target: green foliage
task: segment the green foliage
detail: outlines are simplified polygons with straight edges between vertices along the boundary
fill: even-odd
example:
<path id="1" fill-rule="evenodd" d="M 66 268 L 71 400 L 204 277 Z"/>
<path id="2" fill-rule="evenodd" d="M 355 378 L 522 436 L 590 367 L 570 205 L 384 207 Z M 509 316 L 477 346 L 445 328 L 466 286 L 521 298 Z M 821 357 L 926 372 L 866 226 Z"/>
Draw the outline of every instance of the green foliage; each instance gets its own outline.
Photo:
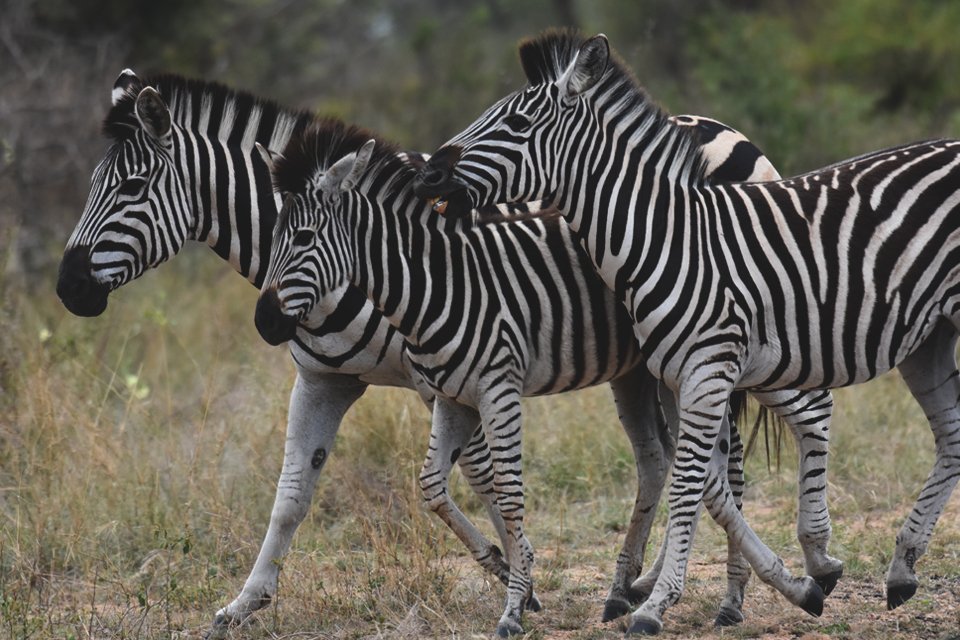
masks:
<path id="1" fill-rule="evenodd" d="M 727 6 L 705 13 L 694 22 L 684 49 L 693 66 L 694 85 L 685 92 L 709 108 L 699 109 L 742 129 L 764 149 L 784 175 L 790 175 L 879 148 L 931 136 L 952 135 L 958 106 L 956 86 L 949 71 L 960 59 L 960 47 L 950 33 L 960 18 L 957 5 L 932 1 L 912 3 L 908 9 L 902 2 L 858 0 L 839 2 L 809 0 L 800 4 L 773 3 L 764 9 L 738 9 Z"/>
<path id="2" fill-rule="evenodd" d="M 163 70 L 212 79 L 374 128 L 410 148 L 432 150 L 493 100 L 524 82 L 515 55 L 516 40 L 557 24 L 577 23 L 587 32 L 604 31 L 653 96 L 673 111 L 715 116 L 745 131 L 787 175 L 880 147 L 960 132 L 960 86 L 952 78 L 960 60 L 960 4 L 930 0 L 818 0 L 759 2 L 645 0 L 638 2 L 376 0 L 292 2 L 273 0 L 175 0 L 167 2 L 24 0 L 4 14 L 1 75 L 6 88 L 0 111 L 0 596 L 0 637 L 195 637 L 242 585 L 266 527 L 283 449 L 283 428 L 292 369 L 284 350 L 264 347 L 249 321 L 256 292 L 202 249 L 190 248 L 174 262 L 114 295 L 107 313 L 95 320 L 70 317 L 51 292 L 59 253 L 82 208 L 88 177 L 105 146 L 95 135 L 116 73 L 128 65 L 142 73 Z M 395 634 L 412 617 L 421 636 L 486 634 L 498 614 L 502 590 L 477 571 L 452 536 L 420 506 L 417 478 L 428 431 L 429 414 L 414 394 L 376 388 L 349 413 L 318 488 L 316 502 L 283 563 L 280 599 L 244 630 L 245 638 L 317 632 L 346 637 Z M 879 589 L 897 530 L 933 459 L 929 430 L 895 374 L 864 387 L 838 392 L 829 487 L 835 530 L 833 550 L 847 562 L 847 576 L 821 622 L 785 610 L 782 599 L 755 585 L 747 594 L 750 619 L 730 637 L 819 633 L 835 637 L 938 637 L 957 628 L 956 616 L 932 601 L 955 603 L 959 537 L 954 499 L 919 567 L 929 578 L 901 619 L 881 615 Z M 606 389 L 525 402 L 524 473 L 528 489 L 528 532 L 537 549 L 536 585 L 553 615 L 528 616 L 531 637 L 551 637 L 567 627 L 584 638 L 620 637 L 620 630 L 594 622 L 635 495 L 633 460 Z M 800 565 L 794 534 L 796 467 L 791 448 L 772 472 L 760 456 L 748 461 L 747 516 L 795 569 Z M 687 597 L 671 614 L 668 629 L 682 636 L 700 636 L 722 592 L 723 536 L 706 521 L 700 528 Z M 465 481 L 451 489 L 467 514 L 494 535 Z"/>

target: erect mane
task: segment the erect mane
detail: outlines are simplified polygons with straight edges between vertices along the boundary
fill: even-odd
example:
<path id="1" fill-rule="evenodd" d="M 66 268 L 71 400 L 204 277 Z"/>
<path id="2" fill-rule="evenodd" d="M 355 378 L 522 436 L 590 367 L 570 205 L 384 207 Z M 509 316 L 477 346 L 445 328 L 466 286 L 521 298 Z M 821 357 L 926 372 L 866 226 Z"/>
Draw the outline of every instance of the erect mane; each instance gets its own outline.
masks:
<path id="1" fill-rule="evenodd" d="M 208 105 L 214 121 L 219 121 L 221 116 L 229 109 L 235 115 L 248 114 L 259 106 L 262 122 L 272 122 L 282 115 L 291 119 L 304 122 L 313 116 L 307 111 L 287 108 L 272 100 L 260 97 L 246 91 L 234 89 L 216 82 L 188 78 L 173 74 L 159 74 L 143 78 L 141 87 L 150 86 L 157 90 L 170 109 L 173 121 L 185 127 L 197 124 L 202 105 Z M 118 141 L 128 138 L 140 127 L 134 111 L 137 90 L 126 93 L 112 106 L 103 123 L 103 133 L 108 137 Z"/>
<path id="2" fill-rule="evenodd" d="M 340 159 L 359 150 L 370 138 L 376 141 L 367 169 L 367 174 L 388 172 L 393 182 L 407 184 L 416 173 L 416 169 L 399 156 L 399 148 L 395 143 L 385 140 L 368 129 L 347 124 L 336 118 L 317 118 L 310 122 L 301 134 L 291 138 L 281 157 L 276 160 L 274 168 L 274 179 L 277 190 L 282 193 L 298 193 L 304 191 L 308 185 L 320 172 L 324 172 Z"/>
<path id="3" fill-rule="evenodd" d="M 519 55 L 522 66 L 530 85 L 544 84 L 557 81 L 574 59 L 587 39 L 577 30 L 565 28 L 563 29 L 549 29 L 538 36 L 521 41 L 519 45 Z M 626 64 L 611 47 L 608 65 L 601 83 L 617 84 L 624 94 L 631 94 L 638 106 L 645 106 L 660 111 L 659 107 L 651 100 Z"/>
<path id="4" fill-rule="evenodd" d="M 692 127 L 677 127 L 668 121 L 669 114 L 651 99 L 627 65 L 611 47 L 607 67 L 601 79 L 597 84 L 597 91 L 602 91 L 605 104 L 614 104 L 617 112 L 634 114 L 638 117 L 654 119 L 653 129 L 658 130 L 668 127 L 673 130 L 674 139 L 689 149 L 693 155 L 694 175 L 699 179 L 703 179 L 704 165 L 700 151 L 701 139 L 699 132 Z M 576 57 L 586 39 L 577 29 L 549 29 L 536 37 L 523 40 L 519 45 L 519 55 L 521 64 L 530 86 L 556 82 Z"/>
<path id="5" fill-rule="evenodd" d="M 519 55 L 521 64 L 530 84 L 534 85 L 555 82 L 577 54 L 585 39 L 579 31 L 573 29 L 566 28 L 562 29 L 550 29 L 535 37 L 522 40 L 519 44 Z"/>

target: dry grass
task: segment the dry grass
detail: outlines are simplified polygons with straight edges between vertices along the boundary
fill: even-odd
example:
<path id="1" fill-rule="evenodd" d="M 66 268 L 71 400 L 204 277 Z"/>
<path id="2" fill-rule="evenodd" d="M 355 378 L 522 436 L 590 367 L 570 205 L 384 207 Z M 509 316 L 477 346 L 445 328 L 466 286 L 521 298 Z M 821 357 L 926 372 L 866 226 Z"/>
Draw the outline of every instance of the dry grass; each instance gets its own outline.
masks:
<path id="1" fill-rule="evenodd" d="M 46 288 L 30 296 L 13 283 L 0 281 L 0 519 L 0 638 L 196 638 L 204 633 L 215 611 L 235 596 L 248 572 L 266 527 L 282 450 L 286 403 L 293 372 L 285 352 L 260 343 L 250 320 L 255 291 L 201 250 L 193 251 L 117 294 L 106 314 L 95 321 L 70 317 Z M 309 516 L 283 566 L 280 597 L 235 638 L 471 637 L 492 631 L 502 603 L 503 589 L 482 575 L 443 526 L 420 506 L 416 480 L 430 417 L 411 392 L 373 388 L 347 416 Z M 932 442 L 924 421 L 894 374 L 861 388 L 839 391 L 831 475 L 831 503 L 835 518 L 834 553 L 846 561 L 847 573 L 820 620 L 807 617 L 755 580 L 748 589 L 747 622 L 739 629 L 716 633 L 709 624 L 723 590 L 724 539 L 713 524 L 702 525 L 685 599 L 667 615 L 666 637 L 956 638 L 960 624 L 960 510 L 954 497 L 920 566 L 921 586 L 916 598 L 892 614 L 883 608 L 883 578 L 898 527 L 932 462 Z M 620 638 L 622 625 L 597 622 L 633 495 L 630 449 L 619 428 L 607 388 L 568 395 L 528 401 L 525 460 L 530 510 L 527 529 L 539 553 L 534 579 L 546 609 L 525 617 L 530 638 Z M 778 469 L 767 471 L 762 455 L 750 460 L 746 513 L 761 534 L 796 570 L 800 556 L 794 534 L 792 450 Z M 461 481 L 454 494 L 477 521 L 484 518 Z"/>

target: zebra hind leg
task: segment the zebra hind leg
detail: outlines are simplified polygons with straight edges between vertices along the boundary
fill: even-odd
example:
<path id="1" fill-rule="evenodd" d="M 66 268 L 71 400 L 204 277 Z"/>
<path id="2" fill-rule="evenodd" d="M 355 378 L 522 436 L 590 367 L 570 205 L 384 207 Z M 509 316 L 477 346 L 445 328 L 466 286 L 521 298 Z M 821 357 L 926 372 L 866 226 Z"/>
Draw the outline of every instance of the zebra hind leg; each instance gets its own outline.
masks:
<path id="1" fill-rule="evenodd" d="M 897 535 L 895 552 L 886 577 L 888 609 L 894 609 L 911 598 L 917 590 L 918 582 L 914 567 L 916 561 L 925 553 L 934 527 L 960 476 L 960 406 L 960 378 L 955 357 L 957 334 L 953 327 L 941 321 L 930 337 L 898 367 L 911 392 L 923 409 L 934 435 L 936 448 L 936 459 L 910 514 Z"/>
<path id="2" fill-rule="evenodd" d="M 830 594 L 843 574 L 843 563 L 827 553 L 832 531 L 830 515 L 826 498 L 829 431 L 833 408 L 832 394 L 826 390 L 813 391 L 780 391 L 755 393 L 755 398 L 787 424 L 797 444 L 798 456 L 798 500 L 797 537 L 804 554 L 806 573 L 816 580 L 826 596 Z"/>
<path id="3" fill-rule="evenodd" d="M 745 592 L 751 573 L 751 567 L 732 538 L 728 535 L 727 540 L 728 551 L 727 568 L 727 591 L 719 607 L 714 624 L 719 627 L 734 626 L 744 621 L 743 606 Z M 744 449 L 732 410 L 729 414 L 730 426 L 730 442 L 727 460 L 726 477 L 735 507 L 738 511 L 742 511 L 742 498 L 744 487 L 744 470 L 743 465 Z"/>

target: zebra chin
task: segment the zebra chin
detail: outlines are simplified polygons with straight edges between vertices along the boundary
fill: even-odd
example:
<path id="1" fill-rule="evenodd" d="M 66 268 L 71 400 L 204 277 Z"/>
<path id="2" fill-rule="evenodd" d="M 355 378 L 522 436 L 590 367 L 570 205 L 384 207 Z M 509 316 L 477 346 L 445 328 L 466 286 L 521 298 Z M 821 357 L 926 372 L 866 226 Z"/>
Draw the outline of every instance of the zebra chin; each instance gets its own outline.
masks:
<path id="1" fill-rule="evenodd" d="M 93 317 L 101 315 L 107 306 L 110 287 L 95 280 L 91 272 L 89 249 L 83 246 L 77 246 L 66 251 L 60 264 L 56 290 L 58 296 L 68 311 L 75 315 L 83 317 Z"/>
<path id="2" fill-rule="evenodd" d="M 295 336 L 298 323 L 298 318 L 283 314 L 276 289 L 271 288 L 264 292 L 258 299 L 254 318 L 256 327 L 262 338 L 274 347 L 290 340 Z"/>

